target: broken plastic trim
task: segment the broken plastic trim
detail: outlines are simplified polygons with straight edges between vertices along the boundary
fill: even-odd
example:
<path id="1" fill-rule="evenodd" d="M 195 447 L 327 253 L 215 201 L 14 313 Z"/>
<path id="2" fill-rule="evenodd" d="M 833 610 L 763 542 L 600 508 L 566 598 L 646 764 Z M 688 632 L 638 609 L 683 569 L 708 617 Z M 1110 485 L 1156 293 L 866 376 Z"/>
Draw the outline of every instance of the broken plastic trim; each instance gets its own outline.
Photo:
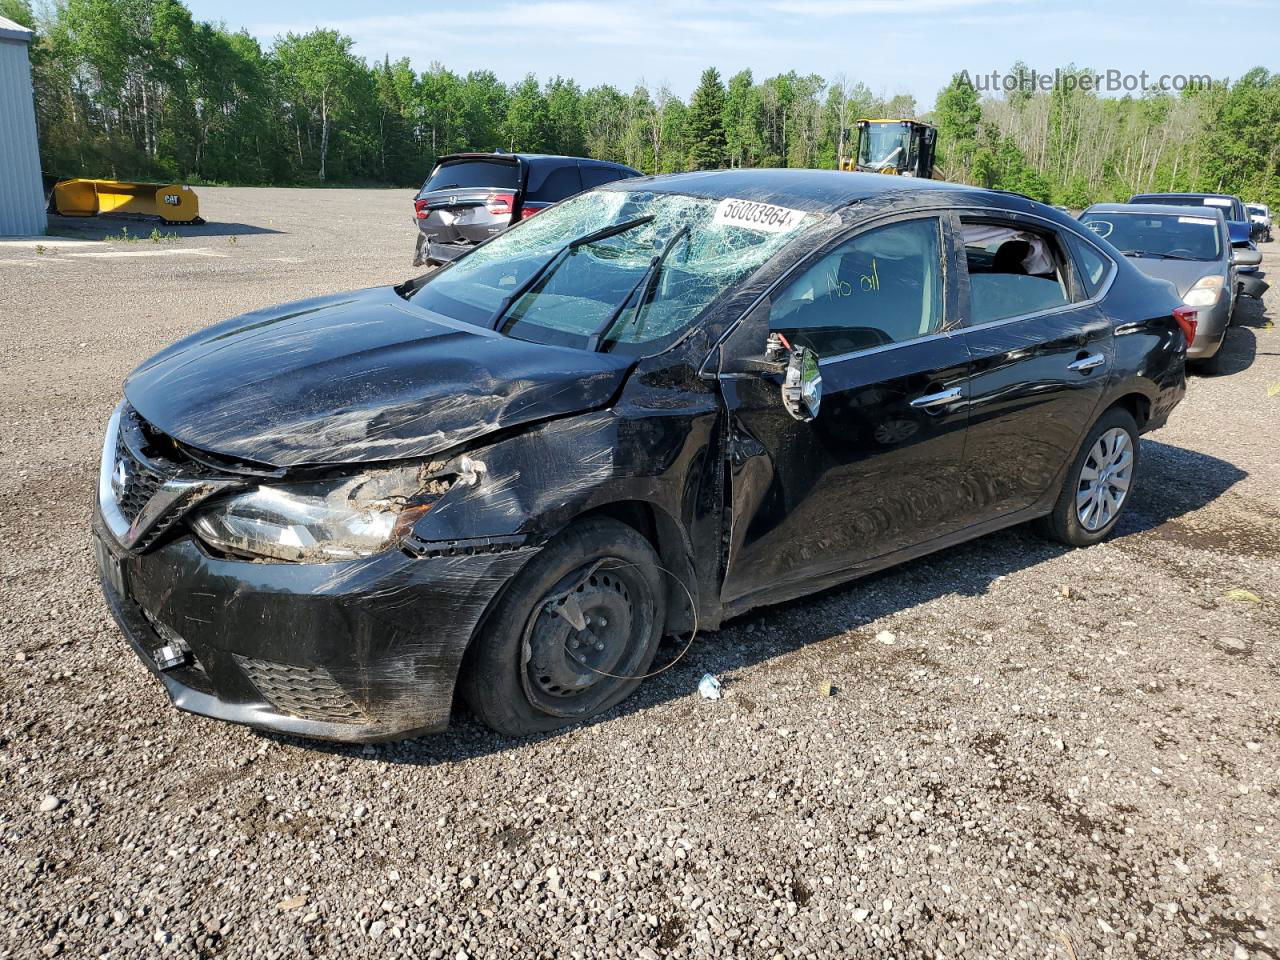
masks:
<path id="1" fill-rule="evenodd" d="M 529 543 L 529 538 L 523 535 L 481 537 L 438 541 L 428 541 L 411 534 L 400 545 L 408 553 L 425 558 L 470 556 L 511 552 L 520 549 Z"/>

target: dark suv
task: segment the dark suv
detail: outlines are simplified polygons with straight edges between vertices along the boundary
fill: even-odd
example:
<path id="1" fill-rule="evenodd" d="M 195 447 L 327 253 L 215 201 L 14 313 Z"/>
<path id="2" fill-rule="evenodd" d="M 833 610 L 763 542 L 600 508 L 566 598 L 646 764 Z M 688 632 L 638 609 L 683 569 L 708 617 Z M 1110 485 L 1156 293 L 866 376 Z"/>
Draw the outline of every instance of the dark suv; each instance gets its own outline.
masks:
<path id="1" fill-rule="evenodd" d="M 583 158 L 532 154 L 466 153 L 442 157 L 414 200 L 415 217 L 419 229 L 413 265 L 437 265 L 451 261 L 477 244 L 554 203 L 585 190 L 621 179 L 643 176 L 639 171 L 619 164 Z"/>

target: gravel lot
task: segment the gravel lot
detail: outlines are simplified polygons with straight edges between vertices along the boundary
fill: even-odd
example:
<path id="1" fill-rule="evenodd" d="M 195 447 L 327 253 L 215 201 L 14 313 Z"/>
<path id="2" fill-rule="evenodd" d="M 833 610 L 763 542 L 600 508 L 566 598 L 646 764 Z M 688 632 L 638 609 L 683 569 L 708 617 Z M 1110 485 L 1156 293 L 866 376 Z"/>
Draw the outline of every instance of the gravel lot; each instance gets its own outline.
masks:
<path id="1" fill-rule="evenodd" d="M 0 957 L 615 957 L 1280 958 L 1280 499 L 1280 339 L 1276 290 L 1231 332 L 1226 376 L 1194 379 L 1170 426 L 1147 438 L 1137 500 L 1115 538 L 1073 553 L 1015 529 L 798 603 L 760 611 L 698 641 L 687 659 L 595 725 L 531 741 L 505 742 L 462 714 L 448 734 L 379 748 L 344 748 L 278 738 L 178 713 L 125 646 L 98 595 L 86 533 L 102 428 L 128 370 L 171 339 L 228 315 L 275 302 L 408 277 L 413 238 L 408 191 L 200 190 L 208 225 L 167 241 L 0 245 L 0 889 Z M 704 670 L 724 680 L 725 700 L 705 702 L 694 691 Z M 1267 265 L 1280 276 L 1280 244 L 1265 245 Z M 78 233 L 97 237 L 120 226 L 86 223 Z"/>

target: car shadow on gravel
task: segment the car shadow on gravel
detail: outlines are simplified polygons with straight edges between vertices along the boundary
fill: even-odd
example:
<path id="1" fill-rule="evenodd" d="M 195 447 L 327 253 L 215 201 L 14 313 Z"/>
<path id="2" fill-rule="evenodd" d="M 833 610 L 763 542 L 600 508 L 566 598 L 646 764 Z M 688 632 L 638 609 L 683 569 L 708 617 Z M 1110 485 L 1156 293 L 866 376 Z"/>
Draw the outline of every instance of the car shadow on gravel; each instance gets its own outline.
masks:
<path id="1" fill-rule="evenodd" d="M 191 224 L 166 223 L 155 217 L 131 216 L 101 216 L 84 218 L 48 215 L 49 235 L 67 238 L 100 241 L 119 238 L 125 233 L 140 240 L 148 240 L 153 230 L 165 238 L 195 239 L 264 234 L 280 234 L 287 231 L 245 223 L 207 221 L 199 225 Z"/>
<path id="2" fill-rule="evenodd" d="M 984 596 L 997 579 L 1031 568 L 1068 552 L 1070 548 L 1044 540 L 1022 525 L 923 557 L 810 596 L 754 611 L 726 623 L 720 630 L 698 638 L 674 665 L 644 682 L 630 698 L 589 725 L 604 724 L 617 717 L 683 699 L 687 702 L 676 707 L 673 720 L 699 723 L 696 687 L 703 673 L 713 673 L 731 685 L 736 671 L 767 669 L 800 649 L 839 637 L 882 619 L 900 615 L 945 595 Z M 1146 438 L 1142 444 L 1142 482 L 1112 539 L 1119 539 L 1166 531 L 1174 520 L 1215 500 L 1246 476 L 1246 472 L 1223 460 Z M 526 747 L 531 744 L 566 736 L 579 727 L 515 741 L 492 732 L 460 706 L 446 732 L 413 740 L 370 746 L 324 743 L 264 732 L 258 735 L 301 749 L 400 764 L 432 766 Z M 666 640 L 658 652 L 655 669 L 679 656 L 684 643 Z M 913 665 L 919 651 L 895 647 L 893 653 Z M 755 706 L 738 698 L 736 708 L 751 710 Z"/>
<path id="3" fill-rule="evenodd" d="M 1226 339 L 1221 349 L 1222 353 L 1221 368 L 1217 376 L 1226 376 L 1243 372 L 1252 366 L 1258 355 L 1276 355 L 1279 342 L 1273 342 L 1268 346 L 1266 339 L 1260 340 L 1260 332 L 1263 338 L 1276 332 L 1271 328 L 1272 321 L 1267 315 L 1263 300 L 1241 296 L 1235 309 L 1234 323 L 1228 330 Z"/>

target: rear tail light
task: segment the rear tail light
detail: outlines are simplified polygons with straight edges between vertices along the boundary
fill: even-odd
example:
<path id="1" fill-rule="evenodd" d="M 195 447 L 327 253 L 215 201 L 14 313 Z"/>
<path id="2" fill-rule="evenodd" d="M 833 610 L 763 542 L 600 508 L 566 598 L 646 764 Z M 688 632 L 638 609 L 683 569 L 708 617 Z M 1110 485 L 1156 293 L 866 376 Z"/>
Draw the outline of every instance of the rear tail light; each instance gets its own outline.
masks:
<path id="1" fill-rule="evenodd" d="M 1173 309 L 1172 314 L 1178 325 L 1185 335 L 1187 346 L 1191 346 L 1195 338 L 1197 327 L 1197 309 L 1187 306 L 1180 306 Z"/>
<path id="2" fill-rule="evenodd" d="M 427 202 L 426 200 L 419 199 L 414 201 L 415 215 L 416 219 L 423 220 L 427 219 L 429 216 L 429 212 L 426 208 Z"/>
<path id="3" fill-rule="evenodd" d="M 514 196 L 511 194 L 501 194 L 495 193 L 487 196 L 485 204 L 489 213 L 496 215 L 504 215 L 509 216 L 513 213 L 514 205 Z"/>
<path id="4" fill-rule="evenodd" d="M 530 218 L 545 208 L 539 207 L 524 206 L 521 211 L 520 218 L 523 220 Z"/>

